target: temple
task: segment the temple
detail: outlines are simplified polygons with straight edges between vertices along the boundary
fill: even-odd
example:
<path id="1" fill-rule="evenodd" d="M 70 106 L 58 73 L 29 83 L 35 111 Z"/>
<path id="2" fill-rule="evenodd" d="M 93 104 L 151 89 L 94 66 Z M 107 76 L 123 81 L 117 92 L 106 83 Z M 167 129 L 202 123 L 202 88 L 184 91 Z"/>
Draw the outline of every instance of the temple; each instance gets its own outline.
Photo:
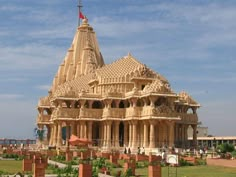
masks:
<path id="1" fill-rule="evenodd" d="M 68 51 L 55 76 L 50 90 L 48 96 L 39 99 L 37 108 L 38 110 L 37 125 L 39 129 L 47 129 L 43 142 L 45 145 L 63 148 L 67 146 L 69 137 L 73 134 L 81 138 L 89 139 L 93 141 L 93 146 L 98 147 L 104 151 L 126 147 L 133 149 L 143 147 L 148 151 L 163 147 L 179 147 L 196 146 L 197 134 L 197 125 L 198 121 L 197 110 L 200 106 L 187 92 L 175 93 L 171 88 L 168 80 L 161 75 L 140 62 L 130 54 L 119 59 L 110 64 L 105 64 L 93 28 L 88 24 L 88 20 L 84 19 L 82 23 L 78 28 L 76 32 L 71 46 Z M 189 144 L 187 130 L 190 125 L 193 130 L 192 137 L 192 144 Z"/>

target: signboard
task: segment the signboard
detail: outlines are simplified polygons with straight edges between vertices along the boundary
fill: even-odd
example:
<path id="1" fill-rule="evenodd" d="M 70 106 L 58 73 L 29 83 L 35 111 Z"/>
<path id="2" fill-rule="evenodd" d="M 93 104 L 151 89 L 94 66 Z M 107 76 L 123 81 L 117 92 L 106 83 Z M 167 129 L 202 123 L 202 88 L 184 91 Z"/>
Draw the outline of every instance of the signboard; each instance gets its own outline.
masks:
<path id="1" fill-rule="evenodd" d="M 174 154 L 167 154 L 167 163 L 171 164 L 175 164 L 178 165 L 178 155 Z"/>

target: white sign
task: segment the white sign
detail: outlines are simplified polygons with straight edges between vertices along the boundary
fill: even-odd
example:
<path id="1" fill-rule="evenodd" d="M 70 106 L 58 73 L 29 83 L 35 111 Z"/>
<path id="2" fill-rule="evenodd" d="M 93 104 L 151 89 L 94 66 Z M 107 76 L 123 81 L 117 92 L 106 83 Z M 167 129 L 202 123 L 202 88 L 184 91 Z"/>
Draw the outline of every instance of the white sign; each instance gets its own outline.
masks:
<path id="1" fill-rule="evenodd" d="M 174 154 L 167 154 L 167 163 L 174 164 L 178 165 L 178 155 Z"/>

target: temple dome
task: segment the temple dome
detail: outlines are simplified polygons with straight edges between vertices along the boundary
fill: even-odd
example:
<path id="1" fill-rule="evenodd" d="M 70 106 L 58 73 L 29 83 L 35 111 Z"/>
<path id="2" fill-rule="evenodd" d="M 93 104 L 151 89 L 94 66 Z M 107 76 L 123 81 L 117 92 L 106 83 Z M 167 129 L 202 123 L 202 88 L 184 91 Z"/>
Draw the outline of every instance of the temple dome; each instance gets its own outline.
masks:
<path id="1" fill-rule="evenodd" d="M 98 68 L 102 67 L 104 65 L 104 61 L 102 55 L 100 51 L 95 32 L 94 32 L 92 27 L 88 24 L 88 19 L 84 19 L 82 23 L 78 28 L 74 36 L 74 38 L 70 48 L 69 49 L 67 53 L 54 78 L 54 80 L 52 86 L 51 91 L 54 92 L 58 86 L 64 83 L 75 79 L 80 77 L 80 76 L 92 73 Z"/>

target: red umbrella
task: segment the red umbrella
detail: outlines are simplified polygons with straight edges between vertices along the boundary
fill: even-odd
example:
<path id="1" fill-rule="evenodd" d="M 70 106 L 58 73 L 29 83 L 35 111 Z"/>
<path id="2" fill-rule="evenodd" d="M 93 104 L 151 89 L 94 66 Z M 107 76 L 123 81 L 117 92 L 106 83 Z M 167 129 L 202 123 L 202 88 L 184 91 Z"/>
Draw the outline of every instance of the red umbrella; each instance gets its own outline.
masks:
<path id="1" fill-rule="evenodd" d="M 79 138 L 76 136 L 72 134 L 69 140 L 69 143 L 74 146 L 77 145 L 81 145 L 81 144 L 85 145 L 88 144 L 92 144 L 92 141 L 89 140 L 85 138 Z"/>

